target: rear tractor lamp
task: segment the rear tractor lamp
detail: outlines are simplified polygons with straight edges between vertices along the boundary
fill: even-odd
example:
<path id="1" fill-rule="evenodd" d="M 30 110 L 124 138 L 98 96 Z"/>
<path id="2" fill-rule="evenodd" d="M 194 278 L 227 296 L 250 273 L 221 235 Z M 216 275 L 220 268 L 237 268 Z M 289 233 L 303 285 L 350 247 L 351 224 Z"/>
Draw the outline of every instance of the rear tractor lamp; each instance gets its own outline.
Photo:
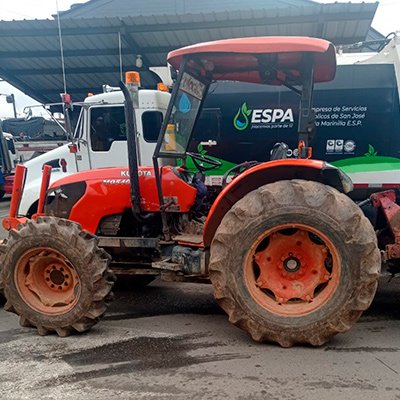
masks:
<path id="1" fill-rule="evenodd" d="M 70 94 L 66 93 L 61 93 L 61 98 L 63 103 L 69 106 L 72 105 L 72 99 Z"/>
<path id="2" fill-rule="evenodd" d="M 169 92 L 169 90 L 168 86 L 163 83 L 158 83 L 157 85 L 157 89 L 158 91 Z"/>

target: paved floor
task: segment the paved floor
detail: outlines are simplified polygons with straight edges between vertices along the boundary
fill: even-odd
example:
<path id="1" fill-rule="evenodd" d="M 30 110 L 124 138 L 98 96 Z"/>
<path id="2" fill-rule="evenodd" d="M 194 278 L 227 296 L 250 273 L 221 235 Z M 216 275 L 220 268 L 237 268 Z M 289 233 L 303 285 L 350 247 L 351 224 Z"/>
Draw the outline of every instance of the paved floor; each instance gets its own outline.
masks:
<path id="1" fill-rule="evenodd" d="M 400 339 L 399 304 L 400 282 L 383 284 L 373 307 L 349 333 L 337 336 L 330 344 L 319 349 L 304 347 L 283 349 L 273 345 L 260 345 L 252 342 L 246 334 L 231 325 L 215 304 L 210 286 L 155 283 L 135 293 L 120 292 L 106 317 L 88 333 L 63 339 L 53 336 L 39 337 L 33 329 L 20 328 L 14 315 L 0 311 L 0 399 L 86 399 L 90 400 L 123 399 L 272 399 L 314 400 L 327 399 L 376 399 L 385 400 L 400 399 Z"/>
<path id="2" fill-rule="evenodd" d="M 33 329 L 19 327 L 17 316 L 0 309 L 0 400 L 38 399 L 83 399 L 87 400 L 130 399 L 202 399 L 301 400 L 341 399 L 361 400 L 374 399 L 387 400 L 400 399 L 400 280 L 381 281 L 379 292 L 371 308 L 350 332 L 338 336 L 323 348 L 298 347 L 285 350 L 277 346 L 256 344 L 244 333 L 230 324 L 214 302 L 210 285 L 168 284 L 156 281 L 148 287 L 134 292 L 118 292 L 115 300 L 105 318 L 88 333 L 61 339 L 53 335 L 40 338 Z"/>

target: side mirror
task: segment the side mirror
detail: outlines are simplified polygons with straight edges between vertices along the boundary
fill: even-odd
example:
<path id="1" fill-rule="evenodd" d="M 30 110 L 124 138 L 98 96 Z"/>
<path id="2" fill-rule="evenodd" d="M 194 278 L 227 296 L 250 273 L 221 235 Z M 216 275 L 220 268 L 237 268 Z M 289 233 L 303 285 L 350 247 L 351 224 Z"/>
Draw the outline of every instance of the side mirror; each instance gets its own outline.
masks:
<path id="1" fill-rule="evenodd" d="M 6 102 L 9 103 L 13 104 L 15 100 L 14 96 L 12 93 L 11 95 L 7 95 L 6 98 Z"/>

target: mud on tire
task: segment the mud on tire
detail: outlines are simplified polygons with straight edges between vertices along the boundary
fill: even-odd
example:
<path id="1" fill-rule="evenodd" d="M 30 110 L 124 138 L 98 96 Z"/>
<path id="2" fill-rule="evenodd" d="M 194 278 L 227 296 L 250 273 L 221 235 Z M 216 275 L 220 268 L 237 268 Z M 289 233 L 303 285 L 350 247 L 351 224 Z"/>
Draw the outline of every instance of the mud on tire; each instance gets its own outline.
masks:
<path id="1" fill-rule="evenodd" d="M 376 290 L 381 263 L 376 237 L 372 226 L 359 208 L 345 195 L 330 187 L 316 182 L 293 180 L 269 184 L 251 192 L 235 204 L 222 220 L 211 245 L 210 276 L 217 301 L 226 312 L 231 322 L 248 332 L 254 340 L 276 342 L 286 348 L 298 343 L 309 343 L 316 346 L 322 345 L 337 333 L 349 330 L 372 301 Z M 273 264 L 272 250 L 283 251 L 285 244 L 280 247 L 280 240 L 311 249 L 306 256 L 313 257 L 313 249 L 319 254 L 328 254 L 332 265 L 327 265 L 325 260 L 321 268 L 311 272 L 322 275 L 314 298 L 288 300 L 280 298 L 287 286 L 299 283 L 310 283 L 303 277 L 291 276 L 292 270 L 282 268 L 284 257 L 279 257 L 279 263 Z M 278 284 L 260 281 L 261 270 L 272 281 L 276 280 Z M 295 271 L 296 264 L 291 258 L 289 266 L 296 273 L 300 274 L 301 269 Z M 327 243 L 315 238 L 314 232 L 319 233 Z M 296 227 L 307 227 L 304 233 L 290 227 Z M 262 242 L 264 232 L 273 232 Z M 300 234 L 305 235 L 305 241 L 297 240 Z M 304 269 L 306 277 L 310 270 L 307 265 Z M 258 254 L 254 249 L 262 246 Z M 274 247 L 268 254 L 269 245 Z M 283 231 L 276 231 L 281 226 Z M 314 279 L 311 274 L 309 280 Z"/>
<path id="2" fill-rule="evenodd" d="M 39 334 L 43 335 L 54 331 L 60 336 L 67 336 L 72 333 L 86 331 L 98 322 L 105 312 L 112 297 L 112 287 L 115 279 L 108 267 L 110 257 L 104 250 L 98 247 L 98 241 L 96 237 L 80 228 L 78 224 L 68 220 L 49 217 L 39 217 L 36 221 L 30 220 L 16 230 L 11 230 L 5 244 L 0 247 L 2 268 L 0 281 L 3 286 L 6 299 L 5 309 L 20 316 L 20 325 L 36 327 Z"/>
<path id="3" fill-rule="evenodd" d="M 4 285 L 2 275 L 2 264 L 0 264 L 0 306 L 4 305 L 6 301 L 5 297 L 4 296 Z M 3 244 L 0 244 L 0 248 L 2 245 Z"/>

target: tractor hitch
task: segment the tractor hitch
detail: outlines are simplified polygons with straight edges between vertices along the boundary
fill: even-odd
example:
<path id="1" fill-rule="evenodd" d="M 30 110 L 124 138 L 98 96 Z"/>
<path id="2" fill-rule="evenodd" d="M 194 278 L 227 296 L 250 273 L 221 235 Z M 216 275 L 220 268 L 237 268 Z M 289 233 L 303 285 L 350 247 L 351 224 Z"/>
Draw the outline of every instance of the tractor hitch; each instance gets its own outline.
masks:
<path id="1" fill-rule="evenodd" d="M 371 195 L 370 199 L 373 206 L 374 207 L 381 210 L 386 219 L 394 240 L 394 243 L 386 244 L 385 249 L 383 252 L 383 261 L 385 262 L 392 259 L 400 259 L 400 206 L 396 202 L 396 192 L 392 190 L 381 192 Z"/>
<path id="2" fill-rule="evenodd" d="M 16 229 L 19 225 L 27 222 L 29 218 L 23 217 L 17 217 L 19 205 L 22 197 L 27 170 L 25 166 L 21 165 L 17 165 L 15 171 L 15 176 L 9 212 L 9 216 L 3 219 L 2 222 L 3 228 L 7 230 Z M 52 167 L 48 165 L 44 165 L 42 174 L 42 178 L 40 190 L 40 195 L 38 203 L 37 213 L 32 216 L 32 220 L 39 216 L 45 215 L 44 210 L 47 196 L 47 192 L 50 182 Z"/>
<path id="3" fill-rule="evenodd" d="M 7 230 L 16 229 L 18 225 L 25 223 L 28 219 L 24 217 L 20 218 L 17 217 L 18 208 L 22 197 L 23 189 L 25 182 L 27 168 L 19 164 L 15 168 L 15 175 L 9 211 L 9 216 L 3 219 L 2 222 L 3 228 Z"/>

